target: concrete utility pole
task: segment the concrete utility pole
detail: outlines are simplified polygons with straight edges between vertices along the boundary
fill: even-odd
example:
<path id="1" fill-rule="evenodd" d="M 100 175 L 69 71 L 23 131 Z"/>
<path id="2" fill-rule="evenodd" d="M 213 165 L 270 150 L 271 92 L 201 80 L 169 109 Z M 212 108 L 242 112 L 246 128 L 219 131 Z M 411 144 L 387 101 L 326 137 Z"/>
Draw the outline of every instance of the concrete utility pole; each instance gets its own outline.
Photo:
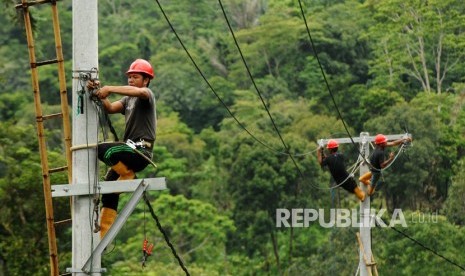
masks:
<path id="1" fill-rule="evenodd" d="M 364 201 L 360 205 L 360 236 L 361 248 L 359 256 L 359 263 L 360 275 L 363 276 L 372 275 L 371 266 L 372 258 L 371 237 L 371 226 L 373 222 L 370 212 L 371 198 L 367 195 Z M 369 136 L 369 132 L 361 132 L 359 137 L 355 137 L 351 140 L 350 138 L 332 138 L 340 144 L 345 144 L 354 142 L 360 144 L 360 153 L 363 154 L 365 159 L 368 159 L 370 149 L 369 144 L 370 142 L 374 141 L 374 136 Z M 394 135 L 386 135 L 388 140 L 396 140 L 408 137 L 411 137 L 407 134 L 396 134 Z M 361 175 L 365 174 L 369 169 L 367 164 L 364 161 L 361 165 L 359 170 Z M 317 144 L 326 145 L 329 139 L 320 139 Z M 367 188 L 365 184 L 360 184 L 362 190 L 367 194 Z"/>
<path id="2" fill-rule="evenodd" d="M 96 111 L 89 97 L 85 96 L 79 99 L 77 91 L 81 90 L 82 81 L 78 79 L 80 71 L 89 71 L 93 68 L 98 68 L 98 1 L 90 0 L 73 0 L 72 4 L 73 64 L 73 117 L 73 139 L 73 146 L 97 143 L 98 124 Z M 100 240 L 99 233 L 93 233 L 93 225 L 89 216 L 93 210 L 92 195 L 73 195 L 72 200 L 72 219 L 73 223 L 72 236 L 72 265 L 71 272 L 75 275 L 81 274 L 80 269 L 85 263 Z M 87 189 L 91 189 L 96 180 L 96 151 L 94 147 L 73 151 L 73 185 L 82 185 Z M 101 265 L 100 255 L 93 256 L 92 271 L 93 275 L 100 275 Z M 82 105 L 84 113 L 78 114 L 78 104 Z"/>
<path id="3" fill-rule="evenodd" d="M 73 175 L 72 184 L 58 185 L 52 185 L 52 197 L 72 196 L 72 267 L 66 270 L 74 275 L 100 275 L 107 270 L 101 267 L 101 254 L 114 238 L 136 206 L 146 190 L 166 190 L 166 183 L 165 178 L 155 178 L 98 182 L 98 162 L 96 154 L 96 147 L 98 140 L 98 118 L 96 109 L 88 94 L 84 93 L 87 78 L 93 77 L 98 67 L 98 2 L 93 0 L 73 0 L 73 112 L 73 140 L 72 151 Z M 99 232 L 94 233 L 94 221 L 99 220 L 95 216 L 93 199 L 95 194 L 119 193 L 132 192 L 131 198 L 120 212 L 115 221 L 101 241 Z"/>
<path id="4" fill-rule="evenodd" d="M 372 258 L 371 243 L 371 222 L 370 215 L 371 201 L 371 197 L 367 193 L 367 185 L 361 184 L 361 189 L 366 193 L 366 197 L 364 201 L 360 203 L 360 207 L 359 211 L 360 215 L 360 238 L 363 250 L 364 251 L 360 250 L 359 257 L 359 262 L 360 276 L 371 275 L 371 267 L 366 265 L 366 260 L 369 260 L 371 263 Z M 369 142 L 367 138 L 369 134 L 368 132 L 361 132 L 360 135 L 360 152 L 364 154 L 364 158 L 367 160 L 369 156 L 369 149 L 370 151 L 369 143 L 372 139 Z M 364 174 L 369 170 L 368 166 L 366 162 L 362 162 L 359 170 L 360 176 Z"/>

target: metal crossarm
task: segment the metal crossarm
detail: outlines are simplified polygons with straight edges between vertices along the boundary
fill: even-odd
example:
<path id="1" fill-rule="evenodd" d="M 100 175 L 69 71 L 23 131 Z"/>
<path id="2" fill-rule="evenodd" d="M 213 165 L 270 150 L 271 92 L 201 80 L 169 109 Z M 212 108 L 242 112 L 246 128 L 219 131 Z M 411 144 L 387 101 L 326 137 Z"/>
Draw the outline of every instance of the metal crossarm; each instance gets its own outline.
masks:
<path id="1" fill-rule="evenodd" d="M 135 180 L 112 181 L 105 181 L 99 182 L 99 184 L 96 188 L 99 193 L 103 194 L 116 193 L 129 192 L 133 192 L 137 188 L 140 183 L 142 179 L 133 179 Z M 52 185 L 52 197 L 76 196 L 85 195 L 92 195 L 93 191 L 89 189 L 89 183 L 75 183 L 77 184 Z M 147 178 L 142 180 L 148 186 L 147 190 L 162 190 L 166 189 L 166 181 L 164 177 L 158 178 Z"/>

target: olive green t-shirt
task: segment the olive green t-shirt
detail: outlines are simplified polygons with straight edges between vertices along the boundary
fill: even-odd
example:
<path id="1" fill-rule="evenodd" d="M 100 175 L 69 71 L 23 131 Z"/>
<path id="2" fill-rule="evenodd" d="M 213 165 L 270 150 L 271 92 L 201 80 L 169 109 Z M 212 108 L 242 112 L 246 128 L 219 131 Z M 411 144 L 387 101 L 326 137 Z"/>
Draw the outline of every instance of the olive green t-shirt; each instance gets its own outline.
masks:
<path id="1" fill-rule="evenodd" d="M 123 139 L 126 141 L 130 139 L 136 142 L 140 141 L 141 139 L 153 143 L 156 138 L 156 127 L 157 123 L 156 116 L 156 101 L 153 92 L 147 88 L 151 95 L 148 99 L 126 96 L 121 99 L 120 100 L 124 108 L 122 114 L 125 115 L 125 130 Z"/>

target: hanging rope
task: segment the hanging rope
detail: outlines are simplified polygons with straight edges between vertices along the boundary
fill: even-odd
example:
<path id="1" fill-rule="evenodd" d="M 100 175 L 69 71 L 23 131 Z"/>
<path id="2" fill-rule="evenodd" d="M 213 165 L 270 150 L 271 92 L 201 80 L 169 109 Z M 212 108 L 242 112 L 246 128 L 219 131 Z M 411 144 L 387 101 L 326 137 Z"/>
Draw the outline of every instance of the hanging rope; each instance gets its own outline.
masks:
<path id="1" fill-rule="evenodd" d="M 169 247 L 171 249 L 172 253 L 177 260 L 182 269 L 185 273 L 186 275 L 190 276 L 189 272 L 188 271 L 180 257 L 178 255 L 174 247 L 170 241 L 168 236 L 167 234 L 161 225 L 159 220 L 154 211 L 147 196 L 145 192 L 144 192 L 143 196 L 144 200 L 147 205 L 152 216 L 155 221 L 157 226 L 159 230 L 163 235 L 165 241 Z"/>

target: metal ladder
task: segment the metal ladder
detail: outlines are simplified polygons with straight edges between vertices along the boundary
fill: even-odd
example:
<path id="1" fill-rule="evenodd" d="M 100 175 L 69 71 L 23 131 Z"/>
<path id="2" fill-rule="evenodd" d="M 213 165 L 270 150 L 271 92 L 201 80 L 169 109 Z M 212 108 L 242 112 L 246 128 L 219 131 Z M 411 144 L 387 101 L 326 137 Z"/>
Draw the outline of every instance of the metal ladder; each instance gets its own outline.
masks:
<path id="1" fill-rule="evenodd" d="M 41 0 L 33 1 L 21 0 L 21 3 L 14 6 L 19 10 L 23 11 L 25 28 L 27 39 L 31 72 L 36 118 L 36 124 L 42 171 L 44 197 L 45 201 L 46 220 L 48 235 L 50 266 L 51 267 L 50 274 L 54 276 L 59 275 L 58 266 L 58 256 L 56 238 L 54 214 L 53 208 L 51 186 L 50 174 L 60 172 L 67 171 L 69 183 L 72 183 L 72 157 L 70 149 L 71 145 L 71 134 L 65 75 L 59 19 L 58 20 L 57 0 Z M 56 59 L 41 61 L 36 61 L 36 56 L 29 7 L 42 4 L 50 4 L 51 6 L 56 54 Z M 51 64 L 57 64 L 61 105 L 61 113 L 47 115 L 43 115 L 39 84 L 39 72 L 38 67 Z M 49 168 L 49 165 L 46 144 L 46 138 L 44 128 L 44 121 L 51 119 L 58 119 L 62 118 L 63 128 L 63 135 L 65 155 L 67 162 L 66 166 L 55 168 Z"/>

